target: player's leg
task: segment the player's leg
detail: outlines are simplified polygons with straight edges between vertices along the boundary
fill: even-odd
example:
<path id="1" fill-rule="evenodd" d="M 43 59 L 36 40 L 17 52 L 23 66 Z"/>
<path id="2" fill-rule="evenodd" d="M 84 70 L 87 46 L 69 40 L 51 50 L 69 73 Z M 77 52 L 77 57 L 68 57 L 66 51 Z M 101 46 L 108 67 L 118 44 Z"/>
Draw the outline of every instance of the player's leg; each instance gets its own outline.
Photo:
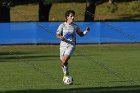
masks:
<path id="1" fill-rule="evenodd" d="M 68 55 L 64 55 L 61 61 L 62 68 L 64 75 L 69 75 L 68 68 L 68 61 L 70 58 L 70 56 Z"/>
<path id="2" fill-rule="evenodd" d="M 67 59 L 64 55 L 67 47 L 62 47 L 64 46 L 60 47 L 60 58 L 62 70 L 64 74 L 64 75 L 68 74 L 68 71 L 66 66 L 67 64 L 68 63 L 64 61 L 67 61 L 64 59 Z"/>
<path id="3" fill-rule="evenodd" d="M 65 77 L 69 75 L 68 68 L 68 61 L 70 58 L 70 56 L 66 55 L 64 55 L 61 61 L 61 65 L 64 75 L 63 80 L 64 82 Z"/>
<path id="4" fill-rule="evenodd" d="M 73 46 L 69 46 L 65 47 L 61 47 L 60 50 L 60 57 L 62 68 L 64 75 L 64 76 L 69 75 L 68 66 L 68 61 L 73 53 L 75 49 L 75 47 Z"/>
<path id="5" fill-rule="evenodd" d="M 69 75 L 68 66 L 68 61 L 72 55 L 75 49 L 75 47 L 73 46 L 67 46 L 67 48 L 66 48 L 64 53 L 63 56 L 62 61 L 62 65 L 64 69 L 64 71 L 67 71 L 63 74 L 65 75 Z"/>

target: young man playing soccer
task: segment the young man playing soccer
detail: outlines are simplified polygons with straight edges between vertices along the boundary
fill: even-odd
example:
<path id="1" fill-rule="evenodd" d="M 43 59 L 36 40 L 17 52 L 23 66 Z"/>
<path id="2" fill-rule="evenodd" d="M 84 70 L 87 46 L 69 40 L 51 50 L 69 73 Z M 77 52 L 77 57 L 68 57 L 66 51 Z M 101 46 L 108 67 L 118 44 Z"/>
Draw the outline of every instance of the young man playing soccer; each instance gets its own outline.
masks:
<path id="1" fill-rule="evenodd" d="M 62 68 L 64 75 L 63 79 L 67 76 L 69 75 L 68 68 L 68 61 L 72 55 L 75 49 L 76 43 L 76 33 L 80 36 L 82 37 L 83 36 L 87 34 L 87 33 L 91 30 L 87 27 L 84 32 L 81 32 L 80 28 L 75 24 L 73 23 L 75 16 L 75 12 L 72 10 L 67 10 L 65 14 L 66 22 L 63 23 L 59 25 L 59 26 L 56 33 L 56 37 L 61 40 L 60 47 L 60 57 Z"/>

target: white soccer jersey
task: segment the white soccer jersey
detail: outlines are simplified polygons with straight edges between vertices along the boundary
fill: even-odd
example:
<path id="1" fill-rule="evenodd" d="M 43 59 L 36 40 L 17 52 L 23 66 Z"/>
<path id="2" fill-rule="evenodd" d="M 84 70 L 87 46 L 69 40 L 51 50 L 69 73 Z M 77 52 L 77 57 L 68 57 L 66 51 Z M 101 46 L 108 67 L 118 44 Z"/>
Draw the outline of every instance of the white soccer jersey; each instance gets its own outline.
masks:
<path id="1" fill-rule="evenodd" d="M 57 30 L 56 34 L 59 35 L 64 36 L 66 40 L 62 41 L 61 40 L 60 46 L 62 46 L 75 45 L 76 43 L 76 31 L 77 31 L 79 27 L 75 24 L 74 23 L 70 24 L 68 24 L 65 22 L 61 24 L 60 24 Z"/>

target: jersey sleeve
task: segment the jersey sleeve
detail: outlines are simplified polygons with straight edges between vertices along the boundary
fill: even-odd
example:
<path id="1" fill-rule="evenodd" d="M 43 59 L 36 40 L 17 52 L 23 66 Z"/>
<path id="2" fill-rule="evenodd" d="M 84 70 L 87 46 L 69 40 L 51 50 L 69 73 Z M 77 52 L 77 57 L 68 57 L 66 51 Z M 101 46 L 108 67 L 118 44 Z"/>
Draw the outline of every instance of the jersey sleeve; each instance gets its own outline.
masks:
<path id="1" fill-rule="evenodd" d="M 80 30 L 79 26 L 76 25 L 76 32 L 80 37 L 84 36 L 83 32 Z"/>
<path id="2" fill-rule="evenodd" d="M 56 32 L 56 35 L 62 35 L 63 33 L 63 24 L 60 24 Z"/>
<path id="3" fill-rule="evenodd" d="M 76 31 L 80 29 L 78 25 L 75 25 L 75 29 Z"/>
<path id="4" fill-rule="evenodd" d="M 75 25 L 75 29 L 78 34 L 82 33 L 81 32 L 81 31 L 78 25 Z"/>

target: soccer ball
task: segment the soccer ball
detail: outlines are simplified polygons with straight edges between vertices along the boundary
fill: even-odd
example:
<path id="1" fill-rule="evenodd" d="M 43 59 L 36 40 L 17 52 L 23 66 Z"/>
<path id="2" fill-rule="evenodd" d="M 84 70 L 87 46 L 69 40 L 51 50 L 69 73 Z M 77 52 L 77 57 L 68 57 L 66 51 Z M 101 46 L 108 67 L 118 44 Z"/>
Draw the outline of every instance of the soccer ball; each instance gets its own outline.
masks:
<path id="1" fill-rule="evenodd" d="M 63 80 L 64 84 L 70 85 L 73 84 L 73 78 L 70 76 L 66 76 Z"/>

